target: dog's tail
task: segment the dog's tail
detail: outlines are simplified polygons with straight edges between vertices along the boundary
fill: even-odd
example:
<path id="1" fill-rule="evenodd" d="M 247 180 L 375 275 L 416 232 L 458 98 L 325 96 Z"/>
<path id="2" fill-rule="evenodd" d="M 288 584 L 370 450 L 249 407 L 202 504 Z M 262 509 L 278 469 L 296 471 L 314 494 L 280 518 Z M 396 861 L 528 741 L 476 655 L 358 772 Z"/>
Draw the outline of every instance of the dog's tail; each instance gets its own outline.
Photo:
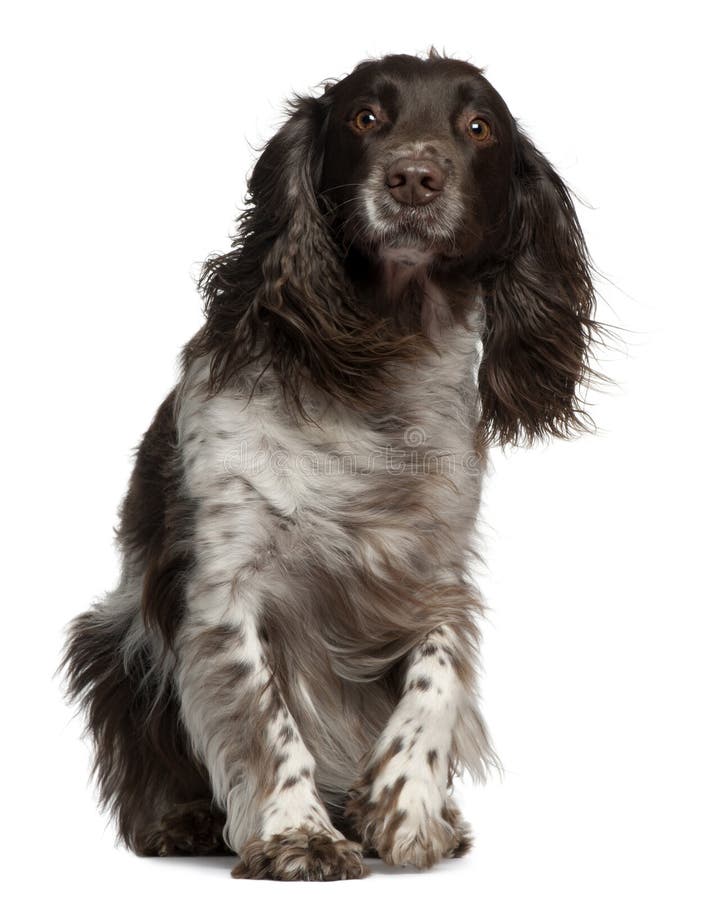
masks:
<path id="1" fill-rule="evenodd" d="M 68 695 L 84 712 L 94 751 L 93 773 L 97 782 L 102 806 L 115 816 L 121 840 L 138 853 L 148 852 L 146 837 L 163 815 L 182 804 L 212 798 L 206 773 L 191 752 L 172 687 L 172 680 L 167 674 L 142 625 L 137 602 L 129 602 L 127 589 L 122 587 L 70 624 L 61 666 L 66 674 Z"/>

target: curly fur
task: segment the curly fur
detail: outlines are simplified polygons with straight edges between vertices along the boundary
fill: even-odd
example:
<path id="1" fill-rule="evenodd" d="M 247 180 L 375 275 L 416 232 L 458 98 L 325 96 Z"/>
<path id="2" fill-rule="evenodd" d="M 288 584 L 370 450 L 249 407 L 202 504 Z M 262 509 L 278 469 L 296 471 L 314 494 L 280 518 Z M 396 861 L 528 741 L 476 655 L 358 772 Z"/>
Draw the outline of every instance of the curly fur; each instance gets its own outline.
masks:
<path id="1" fill-rule="evenodd" d="M 496 760 L 479 709 L 477 684 L 480 598 L 469 576 L 487 445 L 566 435 L 587 425 L 577 392 L 588 375 L 594 304 L 589 258 L 568 190 L 477 68 L 431 53 L 427 59 L 397 55 L 366 62 L 318 96 L 295 98 L 285 124 L 265 147 L 249 181 L 249 201 L 230 252 L 207 261 L 201 278 L 207 322 L 185 349 L 181 379 L 162 405 L 140 446 L 117 533 L 124 564 L 120 586 L 72 623 L 64 657 L 70 696 L 83 707 L 92 739 L 101 800 L 115 815 L 122 840 L 139 854 L 237 853 L 236 877 L 322 880 L 363 876 L 362 851 L 421 868 L 468 849 L 470 833 L 450 795 L 453 775 L 464 768 L 480 778 Z"/>

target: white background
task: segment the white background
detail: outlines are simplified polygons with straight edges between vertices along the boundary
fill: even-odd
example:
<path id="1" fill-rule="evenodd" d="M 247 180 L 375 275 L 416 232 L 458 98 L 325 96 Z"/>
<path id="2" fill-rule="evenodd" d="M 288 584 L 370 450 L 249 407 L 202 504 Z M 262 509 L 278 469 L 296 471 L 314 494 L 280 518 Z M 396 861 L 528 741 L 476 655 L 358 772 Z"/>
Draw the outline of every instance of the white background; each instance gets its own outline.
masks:
<path id="1" fill-rule="evenodd" d="M 714 897 L 716 791 L 714 518 L 715 116 L 712 33 L 698 3 L 417 2 L 336 3 L 262 3 L 6 3 L 2 15 L 2 340 L 3 612 L 2 645 L 3 883 L 9 897 L 66 892 L 77 898 L 143 896 L 156 889 L 170 896 L 264 896 L 273 892 L 389 897 L 402 889 L 486 898 Z M 87 784 L 89 754 L 54 677 L 64 624 L 112 585 L 118 570 L 111 533 L 130 470 L 132 450 L 176 376 L 176 354 L 202 321 L 193 280 L 205 255 L 225 248 L 256 148 L 275 131 L 286 96 L 347 72 L 362 58 L 387 52 L 425 52 L 431 44 L 482 66 L 511 109 L 585 202 L 579 213 L 602 280 L 601 318 L 625 329 L 623 349 L 607 356 L 602 367 L 617 385 L 591 398 L 600 434 L 528 450 L 497 453 L 482 515 L 486 565 L 480 581 L 492 610 L 485 628 L 483 702 L 506 772 L 504 781 L 460 790 L 477 838 L 473 854 L 427 873 L 391 872 L 377 864 L 366 882 L 320 886 L 233 882 L 229 860 L 141 860 L 116 847 Z"/>

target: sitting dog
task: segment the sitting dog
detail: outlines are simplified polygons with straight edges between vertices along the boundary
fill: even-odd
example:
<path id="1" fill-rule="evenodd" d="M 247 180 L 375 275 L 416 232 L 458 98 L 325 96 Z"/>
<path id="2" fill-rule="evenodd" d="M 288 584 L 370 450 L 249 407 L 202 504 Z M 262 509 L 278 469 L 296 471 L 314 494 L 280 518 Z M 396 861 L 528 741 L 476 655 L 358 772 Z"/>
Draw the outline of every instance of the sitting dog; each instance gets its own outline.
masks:
<path id="1" fill-rule="evenodd" d="M 453 775 L 463 769 L 480 778 L 495 758 L 477 703 L 476 673 L 481 601 L 470 577 L 481 484 L 488 445 L 568 435 L 586 425 L 578 394 L 589 369 L 594 303 L 589 256 L 568 190 L 477 67 L 431 52 L 427 58 L 398 55 L 361 63 L 344 79 L 326 84 L 322 96 L 295 97 L 286 122 L 264 148 L 249 180 L 249 199 L 230 252 L 207 261 L 199 284 L 206 301 L 206 323 L 185 348 L 179 383 L 162 404 L 139 447 L 117 534 L 124 561 L 119 586 L 71 625 L 65 658 L 70 695 L 85 709 L 102 800 L 116 816 L 120 836 L 137 854 L 237 853 L 236 877 L 322 880 L 361 877 L 364 853 L 423 868 L 467 850 L 471 835 L 450 794 Z"/>

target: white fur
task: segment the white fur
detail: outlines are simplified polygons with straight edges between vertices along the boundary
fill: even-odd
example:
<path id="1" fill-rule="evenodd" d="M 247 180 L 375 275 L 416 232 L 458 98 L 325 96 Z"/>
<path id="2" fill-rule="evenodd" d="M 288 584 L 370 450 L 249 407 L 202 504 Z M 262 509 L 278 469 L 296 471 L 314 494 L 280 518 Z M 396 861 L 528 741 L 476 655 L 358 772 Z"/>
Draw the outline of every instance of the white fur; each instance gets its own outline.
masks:
<path id="1" fill-rule="evenodd" d="M 236 849 L 258 829 L 262 835 L 300 826 L 311 813 L 324 829 L 336 834 L 322 805 L 316 814 L 315 762 L 299 735 L 277 775 L 280 782 L 306 768 L 311 774 L 257 808 L 254 775 L 231 768 L 231 722 L 207 705 L 204 687 L 218 663 L 232 659 L 197 659 L 181 651 L 200 630 L 221 625 L 241 628 L 246 637 L 232 661 L 252 664 L 251 681 L 243 689 L 261 692 L 270 678 L 256 625 L 267 592 L 289 604 L 294 601 L 285 584 L 284 562 L 294 554 L 323 558 L 327 569 L 336 571 L 347 562 L 381 571 L 387 553 L 392 560 L 410 559 L 417 550 L 415 522 L 394 521 L 377 508 L 373 531 L 361 540 L 342 526 L 342 513 L 358 502 L 374 475 L 385 478 L 388 471 L 398 477 L 416 463 L 410 452 L 424 445 L 438 448 L 439 477 L 432 479 L 426 503 L 435 505 L 452 529 L 454 543 L 435 564 L 447 572 L 462 562 L 472 545 L 482 469 L 474 451 L 477 349 L 475 332 L 454 330 L 427 364 L 413 371 L 396 397 L 397 411 L 408 424 L 401 447 L 386 448 L 384 438 L 358 417 L 317 405 L 314 422 L 300 424 L 277 411 L 275 390 L 257 390 L 249 401 L 249 387 L 208 396 L 206 363 L 194 363 L 177 397 L 177 421 L 186 491 L 196 504 L 194 543 L 195 563 L 187 589 L 187 616 L 181 628 L 178 678 L 182 715 L 194 747 L 207 766 L 216 797 L 227 809 L 227 840 Z M 396 756 L 382 777 L 389 780 L 402 771 L 410 781 L 403 798 L 408 814 L 400 832 L 402 839 L 419 828 L 421 816 L 438 818 L 445 798 L 448 757 L 458 719 L 472 720 L 471 702 L 449 666 L 439 666 L 437 658 L 413 659 L 408 678 L 430 676 L 430 691 L 406 693 L 386 727 L 379 749 L 401 732 L 406 717 L 422 727 L 411 749 Z M 348 728 L 337 723 L 335 735 L 327 737 L 349 760 L 356 757 Z M 337 794 L 349 788 L 351 774 L 321 776 Z M 305 714 L 320 724 L 322 712 L 302 684 Z M 276 729 L 293 720 L 285 707 L 282 719 L 272 722 L 268 742 L 276 740 Z M 440 761 L 433 771 L 425 760 L 430 749 L 440 751 Z M 359 711 L 346 709 L 347 721 Z"/>

